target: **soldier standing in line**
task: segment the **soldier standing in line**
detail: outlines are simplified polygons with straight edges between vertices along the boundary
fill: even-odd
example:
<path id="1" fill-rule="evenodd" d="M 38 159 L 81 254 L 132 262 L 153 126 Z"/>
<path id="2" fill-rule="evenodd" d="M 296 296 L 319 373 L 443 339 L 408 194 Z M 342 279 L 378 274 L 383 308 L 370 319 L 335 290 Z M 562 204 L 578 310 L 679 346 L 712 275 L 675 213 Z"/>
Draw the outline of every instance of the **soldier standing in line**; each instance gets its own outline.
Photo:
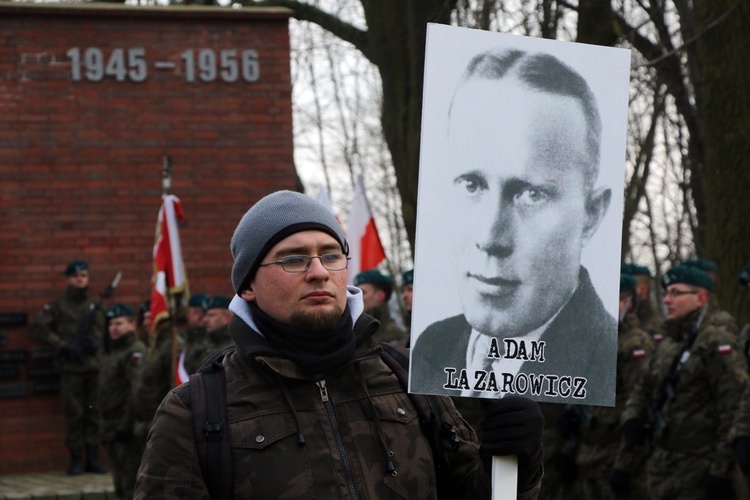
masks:
<path id="1" fill-rule="evenodd" d="M 736 320 L 731 314 L 720 307 L 716 294 L 719 285 L 718 278 L 718 265 L 712 261 L 702 258 L 688 260 L 682 263 L 683 265 L 697 268 L 703 271 L 709 276 L 712 281 L 713 287 L 713 292 L 710 297 L 709 302 L 711 324 L 717 327 L 735 335 L 739 335 L 740 329 Z"/>
<path id="2" fill-rule="evenodd" d="M 750 484 L 748 484 L 748 476 L 750 476 L 750 382 L 746 388 L 741 400 L 730 437 L 733 441 L 733 446 L 737 459 L 738 467 L 745 477 L 737 477 L 735 483 L 738 488 L 738 497 L 743 498 L 750 496 Z M 739 338 L 740 347 L 750 368 L 750 322 L 742 328 Z M 750 263 L 740 270 L 738 277 L 740 285 L 746 290 L 750 290 Z"/>
<path id="3" fill-rule="evenodd" d="M 186 348 L 190 348 L 191 345 L 202 340 L 205 334 L 204 318 L 205 312 L 205 304 L 209 297 L 201 292 L 195 294 L 191 294 L 186 312 L 186 317 L 187 327 L 185 336 Z"/>
<path id="4" fill-rule="evenodd" d="M 60 398 L 64 409 L 66 421 L 66 436 L 65 443 L 69 450 L 71 459 L 68 475 L 82 474 L 83 469 L 82 447 L 86 449 L 86 472 L 102 473 L 107 472 L 98 458 L 100 416 L 96 399 L 98 373 L 101 366 L 101 348 L 105 322 L 104 311 L 99 301 L 89 293 L 89 275 L 88 264 L 83 261 L 73 261 L 68 264 L 64 272 L 68 284 L 64 294 L 46 305 L 36 317 L 31 327 L 31 334 L 35 339 L 50 345 L 56 349 L 54 363 L 60 374 Z"/>
<path id="5" fill-rule="evenodd" d="M 630 391 L 638 384 L 653 354 L 654 348 L 650 335 L 642 329 L 635 311 L 638 296 L 636 278 L 628 274 L 621 274 L 619 313 L 616 401 L 615 407 L 587 406 L 569 406 L 558 421 L 561 432 L 565 438 L 575 443 L 575 465 L 579 475 L 581 497 L 594 500 L 620 498 L 647 499 L 645 480 L 645 454 L 642 448 L 625 452 L 621 438 L 620 419 L 630 395 Z"/>
<path id="6" fill-rule="evenodd" d="M 664 320 L 660 311 L 654 302 L 651 292 L 653 279 L 651 272 L 647 267 L 630 263 L 621 265 L 621 273 L 633 276 L 637 280 L 635 302 L 634 306 L 641 328 L 650 334 L 653 341 L 658 344 L 663 338 L 662 327 Z"/>
<path id="7" fill-rule="evenodd" d="M 173 338 L 170 317 L 161 320 L 152 330 L 153 333 L 147 355 L 142 361 L 132 386 L 133 398 L 136 403 L 134 409 L 134 437 L 137 448 L 135 453 L 139 460 L 144 451 L 149 430 L 156 410 L 164 397 L 174 385 L 175 379 L 172 344 Z"/>
<path id="8" fill-rule="evenodd" d="M 228 331 L 228 324 L 232 317 L 232 313 L 228 310 L 231 299 L 223 295 L 209 296 L 204 303 L 205 310 L 203 320 L 205 335 L 189 347 L 185 359 L 185 368 L 188 374 L 192 374 L 196 372 L 206 358 L 211 354 L 234 343 Z"/>
<path id="9" fill-rule="evenodd" d="M 131 388 L 138 367 L 145 350 L 145 345 L 137 338 L 135 311 L 130 307 L 118 303 L 107 311 L 108 327 L 110 340 L 105 343 L 106 356 L 99 377 L 98 399 L 102 416 L 102 440 L 110 460 L 116 497 L 120 499 L 132 499 L 139 462 L 140 455 L 134 457 L 133 450 L 137 448 L 133 438 L 134 406 Z"/>
<path id="10" fill-rule="evenodd" d="M 709 314 L 709 301 L 713 283 L 706 273 L 697 268 L 681 265 L 669 270 L 663 277 L 667 315 L 665 338 L 655 353 L 639 384 L 633 390 L 622 418 L 626 452 L 640 441 L 654 449 L 647 463 L 649 495 L 654 499 L 734 499 L 732 478 L 735 462 L 729 434 L 747 378 L 746 368 L 735 336 L 712 325 Z M 647 424 L 650 420 L 654 437 L 648 440 Z"/>
<path id="11" fill-rule="evenodd" d="M 395 323 L 390 313 L 388 304 L 393 290 L 393 279 L 389 276 L 384 274 L 376 269 L 372 269 L 358 273 L 354 279 L 354 285 L 362 290 L 365 312 L 379 321 L 381 325 L 376 336 L 379 341 L 405 346 L 408 339 L 406 332 Z"/>

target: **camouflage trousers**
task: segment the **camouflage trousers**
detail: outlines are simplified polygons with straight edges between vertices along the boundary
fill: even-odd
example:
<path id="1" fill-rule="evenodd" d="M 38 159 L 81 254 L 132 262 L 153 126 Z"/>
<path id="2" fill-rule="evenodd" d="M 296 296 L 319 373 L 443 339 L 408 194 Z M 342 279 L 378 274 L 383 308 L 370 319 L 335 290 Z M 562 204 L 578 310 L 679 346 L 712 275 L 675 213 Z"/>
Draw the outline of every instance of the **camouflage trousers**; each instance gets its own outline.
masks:
<path id="1" fill-rule="evenodd" d="M 143 451 L 136 439 L 131 436 L 122 440 L 110 440 L 103 443 L 110 461 L 115 492 L 117 498 L 129 500 L 133 498 L 135 484 L 141 456 Z"/>
<path id="2" fill-rule="evenodd" d="M 650 457 L 647 466 L 649 493 L 653 500 L 669 499 L 692 500 L 690 499 L 702 500 L 706 499 L 705 486 L 705 480 L 708 474 L 710 465 L 710 455 L 707 449 L 698 449 L 697 451 L 681 452 L 669 450 L 657 446 Z"/>
<path id="3" fill-rule="evenodd" d="M 80 448 L 87 445 L 97 445 L 100 441 L 100 416 L 96 400 L 97 396 L 98 371 L 88 371 L 79 373 L 62 372 L 60 376 L 60 399 L 64 409 L 66 420 L 66 434 L 65 445 L 70 448 Z"/>

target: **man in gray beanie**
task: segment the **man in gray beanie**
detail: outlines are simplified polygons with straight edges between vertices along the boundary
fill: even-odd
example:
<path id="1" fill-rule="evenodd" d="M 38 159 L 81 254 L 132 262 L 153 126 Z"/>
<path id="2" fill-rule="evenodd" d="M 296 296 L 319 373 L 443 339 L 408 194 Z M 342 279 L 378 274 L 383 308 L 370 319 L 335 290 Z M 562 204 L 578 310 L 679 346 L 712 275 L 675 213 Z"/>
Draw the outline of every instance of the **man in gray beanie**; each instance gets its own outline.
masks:
<path id="1" fill-rule="evenodd" d="M 226 380 L 226 404 L 232 467 L 220 469 L 232 471 L 234 496 L 240 498 L 490 498 L 489 461 L 492 455 L 517 455 L 519 460 L 518 499 L 536 499 L 541 477 L 541 435 L 543 422 L 537 404 L 519 397 L 508 397 L 487 405 L 482 426 L 482 445 L 446 397 L 430 397 L 433 417 L 442 422 L 440 439 L 424 432 L 414 401 L 381 355 L 381 346 L 373 339 L 380 323 L 364 313 L 361 290 L 347 286 L 348 245 L 339 223 L 329 211 L 303 194 L 281 190 L 262 199 L 243 216 L 232 238 L 232 282 L 237 294 L 229 306 L 234 315 L 228 327 L 237 348 L 214 356 L 222 364 Z M 191 415 L 190 383 L 170 391 L 157 412 L 139 473 L 135 498 L 207 498 L 215 478 L 202 472 Z"/>

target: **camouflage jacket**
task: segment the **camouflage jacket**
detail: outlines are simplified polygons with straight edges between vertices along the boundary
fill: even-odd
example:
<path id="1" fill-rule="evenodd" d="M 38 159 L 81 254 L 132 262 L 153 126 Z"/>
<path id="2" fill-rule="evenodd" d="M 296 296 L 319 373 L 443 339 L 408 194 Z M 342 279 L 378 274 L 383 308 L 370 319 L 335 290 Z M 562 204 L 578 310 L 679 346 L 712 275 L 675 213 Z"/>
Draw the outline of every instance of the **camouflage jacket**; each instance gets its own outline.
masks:
<path id="1" fill-rule="evenodd" d="M 641 329 L 647 332 L 651 337 L 654 342 L 658 344 L 663 338 L 663 333 L 662 328 L 664 321 L 658 309 L 650 299 L 640 303 L 638 307 L 637 314 Z"/>
<path id="2" fill-rule="evenodd" d="M 31 335 L 37 340 L 50 345 L 57 350 L 54 361 L 57 368 L 63 372 L 78 372 L 95 371 L 100 368 L 102 356 L 101 345 L 105 331 L 105 313 L 98 300 L 89 294 L 88 289 L 79 289 L 68 285 L 64 295 L 45 305 L 43 309 L 38 313 L 31 327 Z M 95 352 L 91 352 L 83 355 L 82 362 L 68 357 L 61 349 L 73 342 L 92 305 L 95 309 L 92 325 L 86 335 L 89 344 L 93 347 L 98 347 Z"/>
<path id="3" fill-rule="evenodd" d="M 134 416 L 131 389 L 139 363 L 145 352 L 145 345 L 137 339 L 135 332 L 129 332 L 118 339 L 110 342 L 110 352 L 105 358 L 99 374 L 98 401 L 102 416 L 102 440 L 111 440 L 116 432 L 132 433 Z"/>
<path id="4" fill-rule="evenodd" d="M 406 331 L 399 327 L 392 318 L 389 308 L 388 303 L 384 303 L 366 312 L 380 322 L 381 324 L 376 333 L 376 338 L 381 342 L 395 343 L 402 346 L 406 345 L 408 338 Z"/>
<path id="5" fill-rule="evenodd" d="M 689 353 L 689 357 L 679 370 L 679 378 L 674 385 L 675 397 L 664 404 L 662 412 L 668 428 L 668 435 L 664 438 L 656 438 L 655 444 L 667 450 L 691 450 L 712 458 L 708 473 L 718 477 L 730 477 L 734 466 L 734 457 L 729 441 L 729 432 L 747 377 L 745 365 L 735 336 L 711 326 L 710 321 L 703 321 Z M 634 417 L 647 418 L 649 408 L 658 399 L 660 386 L 673 361 L 683 351 L 683 340 L 689 333 L 699 318 L 699 311 L 695 311 L 682 318 L 665 322 L 665 339 L 655 352 L 647 370 L 633 391 L 622 418 L 622 423 Z"/>
<path id="6" fill-rule="evenodd" d="M 582 468 L 595 466 L 602 463 L 611 468 L 616 462 L 618 469 L 633 473 L 643 461 L 642 449 L 635 453 L 625 453 L 621 444 L 620 419 L 632 390 L 640 381 L 654 352 L 654 346 L 650 335 L 640 328 L 640 322 L 635 314 L 628 313 L 618 327 L 616 402 L 614 407 L 592 406 L 588 408 L 593 418 L 588 426 L 582 425 L 580 440 L 581 444 L 576 461 Z"/>
<path id="7" fill-rule="evenodd" d="M 164 397 L 174 385 L 175 376 L 172 358 L 173 353 L 171 335 L 171 330 L 169 324 L 165 324 L 158 331 L 153 345 L 149 349 L 148 354 L 142 359 L 132 387 L 133 399 L 136 403 L 134 409 L 134 434 L 142 439 L 146 437 L 156 410 Z"/>
<path id="8" fill-rule="evenodd" d="M 238 348 L 223 360 L 227 381 L 227 406 L 236 498 L 415 498 L 426 499 L 437 498 L 433 456 L 428 439 L 422 434 L 417 412 L 395 376 L 379 357 L 377 344 L 371 336 L 376 324 L 368 315 L 361 315 L 353 327 L 360 342 L 351 362 L 322 379 L 306 373 L 271 349 L 265 340 L 236 316 L 228 326 Z M 189 394 L 190 386 L 189 382 L 171 391 L 158 410 L 139 474 L 135 498 L 207 498 L 208 493 L 202 476 L 193 435 Z M 464 423 L 447 398 L 440 398 L 444 405 L 443 420 L 454 426 L 458 440 L 454 448 L 446 439 L 443 445 L 450 461 L 449 480 L 456 492 L 451 498 L 489 498 L 489 477 L 479 457 L 476 436 Z M 536 498 L 538 482 L 532 491 L 518 498 Z M 395 464 L 395 472 L 386 472 L 387 459 Z M 304 447 L 297 442 L 300 434 L 305 437 Z"/>
<path id="9" fill-rule="evenodd" d="M 731 441 L 736 437 L 750 437 L 750 383 L 748 383 L 742 396 L 736 416 L 733 428 L 730 435 Z M 750 361 L 750 324 L 746 324 L 739 335 L 739 344 L 746 361 Z"/>
<path id="10" fill-rule="evenodd" d="M 214 332 L 205 332 L 201 338 L 196 338 L 188 348 L 185 357 L 184 365 L 188 374 L 192 374 L 196 372 L 206 358 L 215 352 L 233 343 L 227 327 L 224 327 Z"/>

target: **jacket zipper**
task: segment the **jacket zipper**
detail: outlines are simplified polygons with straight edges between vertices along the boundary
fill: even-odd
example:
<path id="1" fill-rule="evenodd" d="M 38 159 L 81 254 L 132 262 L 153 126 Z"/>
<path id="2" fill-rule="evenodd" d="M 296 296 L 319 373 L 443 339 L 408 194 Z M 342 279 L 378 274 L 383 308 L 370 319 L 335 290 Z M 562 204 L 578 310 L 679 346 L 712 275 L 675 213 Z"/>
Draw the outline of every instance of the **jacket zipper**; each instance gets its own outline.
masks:
<path id="1" fill-rule="evenodd" d="M 346 450 L 344 446 L 340 431 L 334 410 L 333 405 L 328 396 L 325 380 L 321 380 L 315 383 L 319 386 L 321 398 L 327 413 L 329 421 L 332 427 L 335 442 L 343 461 L 345 477 L 352 499 L 358 500 L 358 496 L 354 484 L 351 463 Z"/>

